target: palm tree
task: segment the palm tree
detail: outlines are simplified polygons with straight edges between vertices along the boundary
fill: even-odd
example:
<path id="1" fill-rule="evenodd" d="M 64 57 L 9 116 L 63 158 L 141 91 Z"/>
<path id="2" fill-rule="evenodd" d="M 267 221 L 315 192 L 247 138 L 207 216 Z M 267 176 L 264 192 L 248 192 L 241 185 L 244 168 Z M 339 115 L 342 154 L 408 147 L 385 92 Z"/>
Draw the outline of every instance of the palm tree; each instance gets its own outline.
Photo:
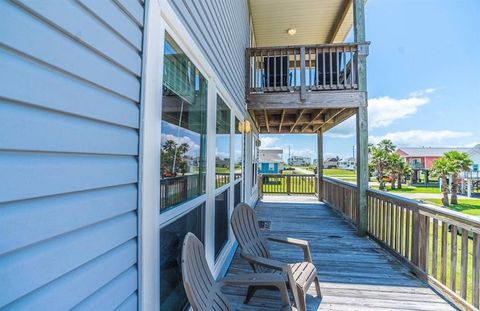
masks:
<path id="1" fill-rule="evenodd" d="M 443 195 L 442 202 L 443 206 L 449 206 L 448 190 L 448 186 L 447 177 L 454 173 L 454 164 L 447 158 L 444 156 L 437 159 L 433 162 L 432 172 L 434 176 L 440 177 L 442 182 L 441 191 Z"/>
<path id="2" fill-rule="evenodd" d="M 379 190 L 385 190 L 385 183 L 383 179 L 385 171 L 389 168 L 390 155 L 394 152 L 395 148 L 394 144 L 389 140 L 383 140 L 376 145 L 369 145 L 370 152 L 371 158 L 371 163 L 374 165 L 377 172 L 377 179 L 379 183 Z"/>
<path id="3" fill-rule="evenodd" d="M 453 167 L 452 175 L 451 198 L 451 204 L 458 204 L 457 196 L 458 190 L 458 175 L 462 172 L 469 170 L 473 162 L 469 157 L 467 153 L 455 151 L 451 151 L 444 154 L 444 157 L 447 158 Z"/>

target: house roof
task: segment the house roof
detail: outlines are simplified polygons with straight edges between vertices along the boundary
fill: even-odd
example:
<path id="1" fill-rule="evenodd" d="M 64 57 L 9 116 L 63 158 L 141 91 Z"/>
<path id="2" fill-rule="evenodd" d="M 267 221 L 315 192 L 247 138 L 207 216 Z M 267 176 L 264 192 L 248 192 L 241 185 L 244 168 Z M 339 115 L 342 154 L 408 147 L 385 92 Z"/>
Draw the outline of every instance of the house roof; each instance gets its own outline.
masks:
<path id="1" fill-rule="evenodd" d="M 400 147 L 399 147 L 396 152 L 404 156 L 413 157 L 441 157 L 445 153 L 451 151 L 467 152 L 472 148 L 460 147 Z"/>

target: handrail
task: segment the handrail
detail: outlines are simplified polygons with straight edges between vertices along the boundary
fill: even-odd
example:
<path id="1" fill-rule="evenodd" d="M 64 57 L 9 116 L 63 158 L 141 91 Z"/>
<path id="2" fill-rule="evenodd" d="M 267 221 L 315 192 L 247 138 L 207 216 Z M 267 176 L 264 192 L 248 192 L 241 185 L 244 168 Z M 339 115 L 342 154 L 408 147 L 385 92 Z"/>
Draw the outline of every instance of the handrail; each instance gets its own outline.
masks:
<path id="1" fill-rule="evenodd" d="M 417 208 L 421 214 L 432 217 L 441 218 L 445 220 L 457 222 L 459 226 L 467 227 L 471 230 L 480 233 L 480 218 L 452 210 L 441 207 L 436 206 L 432 204 L 425 203 L 396 195 L 378 190 L 372 189 L 368 189 L 367 193 L 374 197 L 385 197 L 389 198 L 389 200 L 398 204 L 406 203 Z"/>
<path id="2" fill-rule="evenodd" d="M 346 43 L 303 45 L 246 48 L 246 95 L 270 92 L 291 92 L 300 91 L 300 97 L 304 98 L 307 91 L 314 91 L 348 89 L 353 90 L 358 89 L 358 63 L 357 59 L 359 54 L 367 54 L 369 42 L 362 43 Z"/>
<path id="3" fill-rule="evenodd" d="M 455 211 L 414 200 L 378 190 L 368 189 L 367 194 L 368 218 L 368 235 L 393 255 L 409 267 L 418 276 L 440 292 L 453 303 L 465 310 L 478 310 L 480 303 L 480 219 Z M 323 190 L 325 201 L 340 211 L 355 225 L 357 214 L 357 189 L 356 185 L 336 179 L 323 177 Z"/>
<path id="4" fill-rule="evenodd" d="M 356 184 L 339 179 L 331 177 L 323 176 L 323 180 L 325 180 L 338 185 L 344 186 L 348 188 L 350 188 L 356 190 L 357 188 Z"/>

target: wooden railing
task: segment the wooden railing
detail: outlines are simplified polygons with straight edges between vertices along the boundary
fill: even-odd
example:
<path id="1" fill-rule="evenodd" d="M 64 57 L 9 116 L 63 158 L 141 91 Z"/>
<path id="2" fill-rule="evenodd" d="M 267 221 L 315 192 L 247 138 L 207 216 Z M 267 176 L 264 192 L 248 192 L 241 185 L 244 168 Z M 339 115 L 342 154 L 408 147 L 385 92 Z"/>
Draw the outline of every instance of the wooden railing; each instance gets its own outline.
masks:
<path id="1" fill-rule="evenodd" d="M 368 235 L 405 264 L 418 276 L 443 294 L 451 301 L 463 309 L 470 310 L 478 310 L 480 303 L 480 222 L 478 218 L 443 208 L 380 191 L 369 189 L 367 193 L 368 215 Z M 356 185 L 330 178 L 324 176 L 323 185 L 323 196 L 325 202 L 340 211 L 355 225 L 357 220 L 357 189 Z"/>
<path id="2" fill-rule="evenodd" d="M 479 308 L 480 260 L 480 220 L 470 216 L 444 208 L 438 207 L 375 190 L 368 190 L 368 210 L 369 214 L 368 229 L 370 235 L 397 255 L 400 259 L 409 264 L 416 273 L 451 299 L 467 309 Z"/>
<path id="3" fill-rule="evenodd" d="M 205 174 L 192 174 L 190 175 L 178 176 L 174 177 L 162 178 L 160 182 L 160 208 L 161 212 L 170 207 L 178 204 L 189 199 L 198 195 L 202 192 L 202 189 L 205 177 Z"/>
<path id="4" fill-rule="evenodd" d="M 316 194 L 316 181 L 317 179 L 315 175 L 298 175 L 268 174 L 263 174 L 260 178 L 260 182 L 259 186 L 262 193 L 281 194 Z"/>
<path id="5" fill-rule="evenodd" d="M 361 45 L 354 43 L 345 44 L 337 44 L 298 46 L 256 48 L 247 49 L 246 62 L 247 77 L 246 86 L 247 95 L 251 93 L 301 91 L 358 89 L 357 56 L 360 46 L 367 46 L 368 44 Z"/>
<path id="6" fill-rule="evenodd" d="M 356 225 L 358 219 L 357 210 L 358 198 L 358 194 L 356 185 L 351 183 L 332 178 L 327 177 L 323 177 L 323 201 L 330 205 L 335 207 L 345 215 L 347 219 Z"/>

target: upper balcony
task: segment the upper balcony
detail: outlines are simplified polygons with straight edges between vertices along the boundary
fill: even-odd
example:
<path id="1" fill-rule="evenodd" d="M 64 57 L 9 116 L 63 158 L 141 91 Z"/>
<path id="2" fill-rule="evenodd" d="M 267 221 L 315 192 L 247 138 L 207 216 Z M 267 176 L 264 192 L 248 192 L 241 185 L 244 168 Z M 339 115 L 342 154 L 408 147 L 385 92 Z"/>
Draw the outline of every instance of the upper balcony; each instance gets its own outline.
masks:
<path id="1" fill-rule="evenodd" d="M 247 107 L 260 133 L 314 133 L 327 130 L 355 114 L 358 107 L 366 106 L 365 71 L 365 60 L 368 53 L 369 42 L 365 42 L 363 13 L 354 14 L 355 8 L 363 5 L 361 0 L 356 1 L 327 1 L 323 2 L 304 0 L 294 2 L 265 0 L 250 2 L 253 28 L 252 47 L 246 50 L 245 69 L 245 87 Z M 355 43 L 343 43 L 353 26 Z"/>

